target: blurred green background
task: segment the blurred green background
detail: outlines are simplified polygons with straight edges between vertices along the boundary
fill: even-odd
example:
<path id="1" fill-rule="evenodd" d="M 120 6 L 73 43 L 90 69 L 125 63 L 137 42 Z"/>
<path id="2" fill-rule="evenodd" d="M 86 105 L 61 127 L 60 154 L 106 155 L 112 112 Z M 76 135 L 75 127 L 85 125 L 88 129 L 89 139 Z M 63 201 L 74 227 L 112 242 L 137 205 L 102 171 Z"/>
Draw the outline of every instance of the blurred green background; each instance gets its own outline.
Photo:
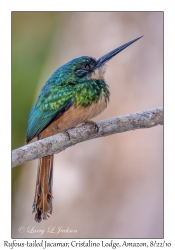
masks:
<path id="1" fill-rule="evenodd" d="M 60 33 L 64 25 L 58 25 L 64 17 L 64 13 L 60 13 L 59 15 L 55 12 L 12 12 L 12 77 L 13 81 L 12 88 L 13 97 L 12 114 L 12 120 L 13 124 L 12 129 L 12 149 L 16 148 L 24 144 L 24 139 L 26 134 L 27 122 L 29 113 L 31 108 L 34 101 L 35 92 L 38 87 L 38 82 L 42 73 L 42 71 L 49 55 L 53 42 L 55 29 Z M 59 49 L 59 42 L 58 47 Z"/>
<path id="2" fill-rule="evenodd" d="M 159 126 L 154 128 L 129 132 L 89 141 L 68 149 L 55 157 L 54 166 L 54 205 L 53 214 L 49 220 L 36 224 L 31 213 L 34 194 L 37 161 L 33 161 L 13 169 L 12 174 L 12 237 L 21 238 L 51 238 L 55 237 L 66 238 L 91 237 L 138 238 L 159 238 L 163 236 L 163 128 Z M 24 145 L 28 116 L 42 86 L 54 71 L 60 66 L 72 59 L 84 55 L 88 55 L 97 58 L 117 47 L 139 36 L 144 35 L 144 37 L 111 60 L 108 64 L 106 75 L 106 82 L 110 87 L 111 97 L 108 109 L 94 120 L 98 120 L 152 108 L 163 106 L 163 12 L 12 12 L 12 150 Z M 49 225 L 61 226 L 75 229 L 79 232 L 75 234 L 60 234 L 54 235 L 46 233 L 42 236 L 36 233 L 32 235 L 26 231 L 31 224 L 38 229 L 47 229 Z M 17 229 L 21 225 L 25 226 L 25 231 L 22 235 Z"/>

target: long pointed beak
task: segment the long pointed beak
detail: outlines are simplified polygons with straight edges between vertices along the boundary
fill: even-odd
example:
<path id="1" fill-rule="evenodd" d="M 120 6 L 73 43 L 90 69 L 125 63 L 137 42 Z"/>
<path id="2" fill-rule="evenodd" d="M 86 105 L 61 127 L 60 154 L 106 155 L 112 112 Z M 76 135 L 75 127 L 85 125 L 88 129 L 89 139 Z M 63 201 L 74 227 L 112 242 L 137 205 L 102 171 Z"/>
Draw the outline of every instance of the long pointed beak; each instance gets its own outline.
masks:
<path id="1" fill-rule="evenodd" d="M 101 57 L 97 60 L 97 65 L 96 63 L 95 69 L 100 67 L 102 66 L 116 55 L 129 46 L 133 43 L 137 41 L 138 40 L 144 36 L 141 36 L 137 38 L 117 48 L 113 50 L 105 55 Z"/>

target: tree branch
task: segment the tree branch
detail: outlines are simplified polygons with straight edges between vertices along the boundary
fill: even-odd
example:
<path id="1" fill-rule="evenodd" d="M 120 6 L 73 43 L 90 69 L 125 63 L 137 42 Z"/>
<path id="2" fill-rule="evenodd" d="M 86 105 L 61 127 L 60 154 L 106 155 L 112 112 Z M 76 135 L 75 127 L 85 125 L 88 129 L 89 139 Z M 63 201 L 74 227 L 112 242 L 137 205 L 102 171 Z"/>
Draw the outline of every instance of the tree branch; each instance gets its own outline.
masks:
<path id="1" fill-rule="evenodd" d="M 29 144 L 19 148 L 12 151 L 12 167 L 14 167 L 21 164 L 34 159 L 40 158 L 44 156 L 51 155 L 55 153 L 59 153 L 69 147 L 81 142 L 96 138 L 102 137 L 114 134 L 137 129 L 145 128 L 149 128 L 158 125 L 163 125 L 163 108 L 159 108 L 155 109 L 149 110 L 117 117 L 104 120 L 97 122 L 98 128 L 99 126 L 99 131 L 97 132 L 93 125 L 87 124 L 82 125 L 68 130 L 70 137 L 70 141 L 68 137 L 65 133 L 59 133 L 55 135 Z"/>

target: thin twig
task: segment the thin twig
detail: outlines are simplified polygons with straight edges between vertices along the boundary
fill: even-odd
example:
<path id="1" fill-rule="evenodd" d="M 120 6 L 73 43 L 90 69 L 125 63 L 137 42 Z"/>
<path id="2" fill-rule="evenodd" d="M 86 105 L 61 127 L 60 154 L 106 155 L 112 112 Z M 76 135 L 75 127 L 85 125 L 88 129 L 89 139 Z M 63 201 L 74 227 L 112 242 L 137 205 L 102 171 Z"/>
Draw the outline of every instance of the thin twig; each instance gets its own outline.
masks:
<path id="1" fill-rule="evenodd" d="M 158 108 L 156 109 L 148 110 L 126 115 L 108 119 L 97 122 L 98 128 L 99 126 L 99 131 L 97 132 L 94 126 L 90 124 L 85 124 L 68 130 L 70 137 L 70 141 L 68 137 L 65 133 L 59 133 L 55 135 L 29 144 L 19 148 L 12 151 L 12 167 L 19 165 L 31 160 L 43 157 L 44 156 L 51 155 L 55 153 L 59 153 L 69 147 L 81 142 L 93 139 L 127 131 L 144 128 L 149 128 L 158 125 L 163 125 L 163 108 Z"/>

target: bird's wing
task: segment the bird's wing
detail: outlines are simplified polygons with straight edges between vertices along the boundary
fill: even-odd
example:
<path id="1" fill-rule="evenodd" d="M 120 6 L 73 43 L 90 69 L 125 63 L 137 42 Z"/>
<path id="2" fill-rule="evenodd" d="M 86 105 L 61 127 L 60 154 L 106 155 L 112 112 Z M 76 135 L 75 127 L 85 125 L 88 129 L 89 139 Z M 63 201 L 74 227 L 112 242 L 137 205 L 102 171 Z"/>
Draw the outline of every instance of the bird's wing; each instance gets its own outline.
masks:
<path id="1" fill-rule="evenodd" d="M 73 89 L 71 85 L 67 86 L 62 86 L 58 85 L 54 86 L 53 85 L 48 83 L 49 84 L 44 85 L 43 89 L 42 89 L 37 101 L 35 105 L 31 111 L 29 116 L 27 134 L 26 138 L 26 142 L 30 141 L 40 133 L 51 123 L 55 120 L 57 119 L 75 103 L 75 93 L 74 95 Z"/>

